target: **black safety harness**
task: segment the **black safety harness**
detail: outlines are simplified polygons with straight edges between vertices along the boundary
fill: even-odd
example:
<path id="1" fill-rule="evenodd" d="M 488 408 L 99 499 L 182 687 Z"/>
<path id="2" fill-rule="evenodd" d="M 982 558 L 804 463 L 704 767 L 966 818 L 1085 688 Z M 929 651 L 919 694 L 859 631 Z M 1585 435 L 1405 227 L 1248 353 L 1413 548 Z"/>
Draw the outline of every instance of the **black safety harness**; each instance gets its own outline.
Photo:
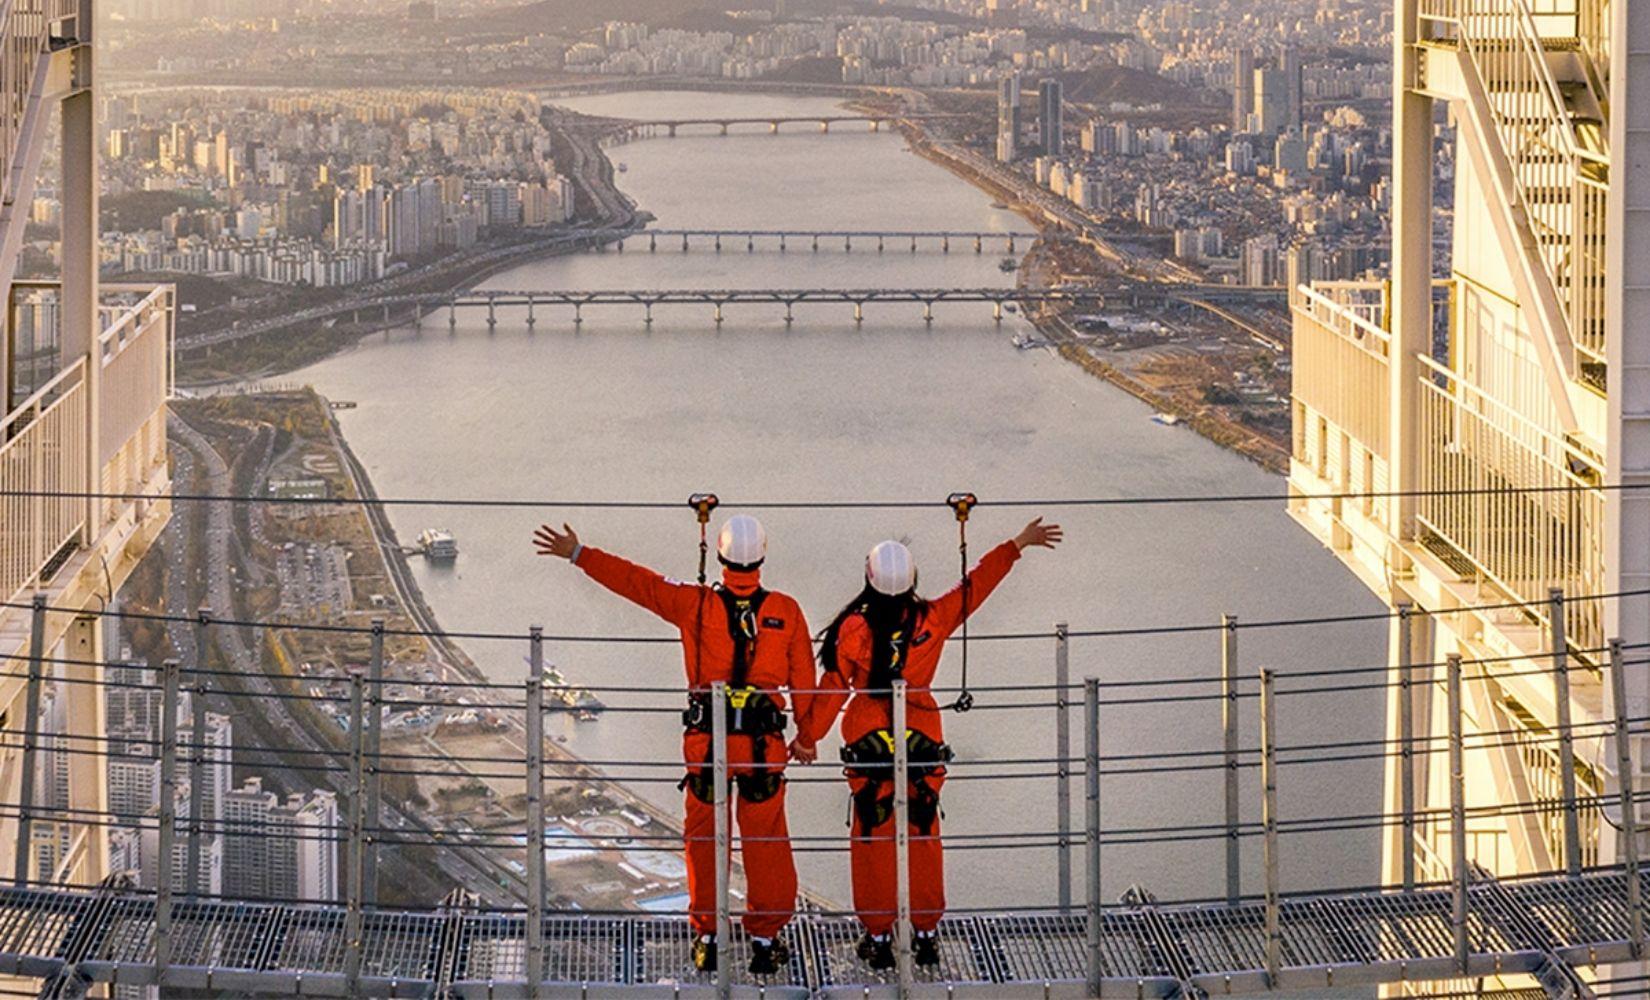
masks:
<path id="1" fill-rule="evenodd" d="M 859 836 L 866 836 L 893 817 L 895 737 L 890 728 L 871 731 L 839 751 L 847 776 L 865 779 L 865 783 L 852 797 L 852 818 L 859 821 Z M 908 727 L 905 733 L 910 788 L 909 813 L 910 823 L 924 836 L 930 835 L 940 814 L 937 778 L 954 755 L 949 746 Z M 916 612 L 912 609 L 888 639 L 892 647 L 885 662 L 881 656 L 873 655 L 871 673 L 865 692 L 869 696 L 891 701 L 893 682 L 902 679 L 918 624 Z"/>
<path id="2" fill-rule="evenodd" d="M 847 776 L 867 779 L 865 784 L 852 796 L 852 812 L 859 825 L 858 835 L 864 837 L 889 820 L 894 812 L 894 791 L 895 737 L 889 729 L 877 729 L 840 749 Z M 955 755 L 949 746 L 913 729 L 906 729 L 906 737 L 910 794 L 908 805 L 910 823 L 924 836 L 931 835 L 940 816 L 938 788 L 934 780 Z"/>
<path id="3" fill-rule="evenodd" d="M 785 732 L 785 714 L 770 694 L 749 686 L 749 673 L 754 661 L 762 621 L 760 613 L 768 592 L 760 588 L 747 595 L 739 595 L 720 585 L 711 588 L 722 602 L 734 651 L 731 676 L 723 708 L 727 713 L 727 734 L 752 738 L 755 773 L 734 776 L 739 796 L 751 803 L 766 801 L 778 793 L 784 779 L 778 768 L 766 768 L 768 743 Z M 710 691 L 692 692 L 681 718 L 686 731 L 714 735 L 714 703 Z M 702 767 L 690 770 L 679 784 L 704 803 L 714 803 L 714 746 L 710 747 Z M 715 503 L 714 495 L 696 495 L 689 503 L 700 513 L 701 535 L 700 583 L 705 582 L 704 565 L 707 546 L 703 528 Z M 702 622 L 703 598 L 699 613 Z"/>

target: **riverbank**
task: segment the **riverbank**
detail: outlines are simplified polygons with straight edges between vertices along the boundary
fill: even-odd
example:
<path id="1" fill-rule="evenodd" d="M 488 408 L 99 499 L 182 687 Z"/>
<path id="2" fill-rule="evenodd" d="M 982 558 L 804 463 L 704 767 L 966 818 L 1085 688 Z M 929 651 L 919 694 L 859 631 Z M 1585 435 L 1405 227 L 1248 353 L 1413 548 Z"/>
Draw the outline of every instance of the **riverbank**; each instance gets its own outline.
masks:
<path id="1" fill-rule="evenodd" d="M 1217 383 L 1212 372 L 1177 373 L 1153 383 L 1144 372 L 1119 364 L 1130 352 L 1113 352 L 1111 360 L 1099 356 L 1059 309 L 1027 309 L 1026 316 L 1062 358 L 1136 398 L 1211 441 L 1281 475 L 1287 473 L 1290 455 L 1288 426 L 1256 428 L 1244 420 L 1245 411 L 1208 402 Z M 898 124 L 912 151 L 1002 202 L 1041 230 L 1049 224 L 1044 212 L 1035 202 L 1043 193 L 1026 182 L 1011 184 L 997 171 L 984 170 L 975 155 L 930 135 L 923 123 L 906 120 Z M 1040 279 L 1044 274 L 1069 279 L 1064 267 L 1036 268 L 1037 254 L 1029 252 L 1021 271 L 1021 284 L 1026 287 L 1046 287 L 1054 282 Z M 1091 253 L 1097 270 L 1116 270 L 1119 263 L 1134 257 L 1114 250 L 1109 254 Z M 884 112 L 889 109 L 859 101 L 847 106 L 869 112 Z M 1271 344 L 1261 344 L 1262 350 L 1275 350 Z"/>

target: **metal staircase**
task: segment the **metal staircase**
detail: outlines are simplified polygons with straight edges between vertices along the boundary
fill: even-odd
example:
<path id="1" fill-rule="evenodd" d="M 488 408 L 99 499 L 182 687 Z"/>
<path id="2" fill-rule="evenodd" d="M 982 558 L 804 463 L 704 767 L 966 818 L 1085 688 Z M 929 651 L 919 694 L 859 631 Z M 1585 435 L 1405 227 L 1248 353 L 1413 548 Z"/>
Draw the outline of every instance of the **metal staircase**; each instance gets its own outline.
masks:
<path id="1" fill-rule="evenodd" d="M 1539 265 L 1538 276 L 1556 301 L 1558 315 L 1543 320 L 1563 325 L 1552 339 L 1568 348 L 1570 356 L 1561 359 L 1568 376 L 1601 391 L 1605 388 L 1605 267 L 1606 203 L 1610 167 L 1605 99 L 1598 91 L 1602 79 L 1592 54 L 1599 50 L 1582 35 L 1597 13 L 1587 3 L 1561 11 L 1535 11 L 1526 0 L 1427 0 L 1420 13 L 1424 24 L 1431 25 L 1433 41 L 1457 47 L 1469 93 L 1482 94 L 1482 104 L 1467 100 L 1470 113 L 1485 115 L 1484 131 L 1495 139 L 1512 180 L 1509 210 L 1519 217 L 1514 225 Z"/>
<path id="2" fill-rule="evenodd" d="M 72 52 L 80 8 L 80 0 L 0 0 L 0 287 L 12 281 L 42 156 L 46 126 L 55 108 L 55 96 L 73 84 L 74 70 Z"/>

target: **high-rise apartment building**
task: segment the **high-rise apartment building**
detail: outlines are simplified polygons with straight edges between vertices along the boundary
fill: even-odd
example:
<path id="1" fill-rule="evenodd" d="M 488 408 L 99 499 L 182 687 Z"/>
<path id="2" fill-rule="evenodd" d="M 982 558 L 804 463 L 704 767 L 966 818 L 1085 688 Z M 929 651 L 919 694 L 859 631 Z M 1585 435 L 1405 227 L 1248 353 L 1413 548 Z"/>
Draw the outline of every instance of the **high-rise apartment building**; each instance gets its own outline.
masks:
<path id="1" fill-rule="evenodd" d="M 1278 58 L 1278 68 L 1283 74 L 1286 99 L 1284 129 L 1301 129 L 1304 124 L 1304 69 L 1298 47 L 1292 45 L 1284 45 L 1280 51 Z"/>
<path id="2" fill-rule="evenodd" d="M 1063 115 L 1063 88 L 1060 80 L 1052 78 L 1041 81 L 1039 88 L 1039 127 L 1044 155 L 1053 158 L 1062 156 L 1065 149 Z"/>
<path id="3" fill-rule="evenodd" d="M 332 900 L 339 897 L 338 843 L 340 818 L 336 796 L 329 792 L 290 796 L 284 801 L 262 787 L 261 779 L 252 778 L 230 791 L 226 799 L 225 824 L 226 892 L 233 897 Z"/>
<path id="4" fill-rule="evenodd" d="M 1255 62 L 1253 49 L 1239 48 L 1233 54 L 1233 101 L 1231 126 L 1234 133 L 1248 132 L 1250 116 L 1254 107 L 1254 86 Z"/>
<path id="5" fill-rule="evenodd" d="M 1274 136 L 1288 129 L 1289 91 L 1288 80 L 1283 70 L 1276 67 L 1264 67 L 1254 70 L 1252 92 L 1253 106 L 1248 131 L 1262 135 Z"/>
<path id="6" fill-rule="evenodd" d="M 1019 155 L 1019 140 L 1021 133 L 1021 79 L 1018 73 L 1011 73 L 1003 77 L 999 84 L 998 103 L 997 159 L 1005 163 L 1014 161 Z"/>

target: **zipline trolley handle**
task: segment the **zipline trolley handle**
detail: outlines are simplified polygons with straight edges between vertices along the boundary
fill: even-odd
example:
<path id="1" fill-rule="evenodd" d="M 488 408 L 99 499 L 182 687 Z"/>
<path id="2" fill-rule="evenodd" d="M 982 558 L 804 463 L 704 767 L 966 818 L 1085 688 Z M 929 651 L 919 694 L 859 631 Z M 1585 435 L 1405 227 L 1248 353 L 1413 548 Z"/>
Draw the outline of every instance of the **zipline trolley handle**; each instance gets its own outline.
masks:
<path id="1" fill-rule="evenodd" d="M 699 531 L 698 583 L 703 585 L 707 582 L 708 542 L 707 527 L 712 513 L 720 504 L 719 498 L 714 493 L 693 493 L 688 499 L 688 506 L 696 512 Z"/>
<path id="2" fill-rule="evenodd" d="M 713 493 L 694 493 L 688 499 L 688 506 L 696 511 L 699 523 L 704 526 L 709 522 L 711 513 L 720 505 L 719 497 Z"/>

